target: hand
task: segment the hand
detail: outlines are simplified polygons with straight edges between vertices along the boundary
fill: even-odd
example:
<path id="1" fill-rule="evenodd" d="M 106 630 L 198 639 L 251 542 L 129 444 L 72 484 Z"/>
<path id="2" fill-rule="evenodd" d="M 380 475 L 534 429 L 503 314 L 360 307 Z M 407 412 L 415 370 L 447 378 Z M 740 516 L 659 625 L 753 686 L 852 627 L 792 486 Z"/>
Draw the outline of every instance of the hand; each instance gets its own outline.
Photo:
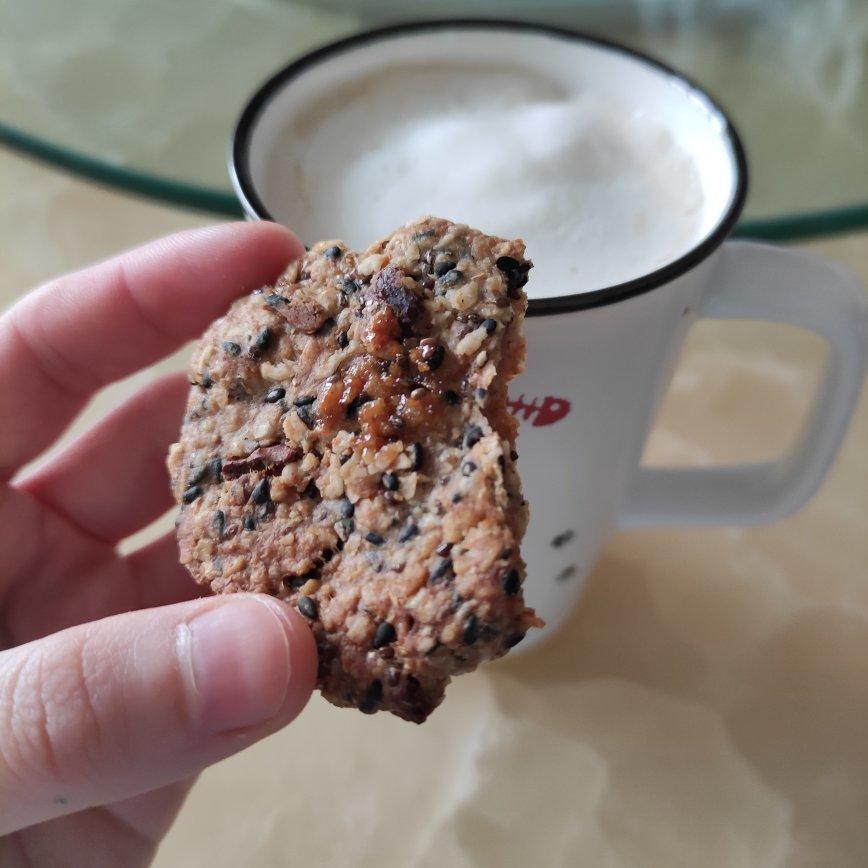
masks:
<path id="1" fill-rule="evenodd" d="M 164 356 L 199 333 L 239 295 L 271 280 L 303 250 L 295 237 L 274 224 L 233 224 L 177 235 L 52 282 L 29 295 L 0 318 L 0 762 L 0 837 L 0 865 L 147 865 L 177 811 L 193 776 L 202 768 L 240 750 L 291 721 L 305 705 L 315 681 L 316 648 L 308 627 L 291 608 L 271 598 L 250 595 L 202 598 L 179 562 L 171 533 L 124 557 L 115 545 L 165 512 L 171 504 L 164 461 L 168 445 L 177 435 L 188 385 L 183 375 L 170 375 L 137 393 L 53 459 L 22 479 L 12 480 L 21 467 L 48 448 L 96 390 Z"/>

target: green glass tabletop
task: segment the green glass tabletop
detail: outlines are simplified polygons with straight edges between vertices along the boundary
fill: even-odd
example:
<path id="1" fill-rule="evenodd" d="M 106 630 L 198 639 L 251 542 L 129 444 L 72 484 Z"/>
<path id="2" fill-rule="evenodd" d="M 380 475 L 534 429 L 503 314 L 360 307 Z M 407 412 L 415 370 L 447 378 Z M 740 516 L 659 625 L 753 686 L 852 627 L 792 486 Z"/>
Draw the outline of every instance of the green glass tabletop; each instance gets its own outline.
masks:
<path id="1" fill-rule="evenodd" d="M 699 81 L 729 110 L 745 140 L 751 168 L 751 189 L 740 233 L 770 238 L 791 238 L 833 233 L 868 226 L 868 3 L 863 0 L 605 0 L 403 0 L 334 0 L 302 3 L 283 0 L 47 0 L 0 0 L 0 142 L 91 178 L 158 199 L 221 214 L 240 214 L 226 172 L 226 145 L 235 119 L 248 94 L 273 70 L 315 46 L 359 30 L 391 22 L 455 14 L 520 18 L 564 25 L 615 39 L 654 55 Z"/>

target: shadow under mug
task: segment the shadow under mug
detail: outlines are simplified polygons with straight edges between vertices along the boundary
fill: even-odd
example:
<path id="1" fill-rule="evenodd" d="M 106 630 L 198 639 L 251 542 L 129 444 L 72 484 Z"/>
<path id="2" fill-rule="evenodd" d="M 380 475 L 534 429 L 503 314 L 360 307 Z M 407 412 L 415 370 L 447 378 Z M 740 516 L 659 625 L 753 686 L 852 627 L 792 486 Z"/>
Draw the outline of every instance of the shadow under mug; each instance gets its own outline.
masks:
<path id="1" fill-rule="evenodd" d="M 582 76 L 584 85 L 619 103 L 642 100 L 694 157 L 713 216 L 703 238 L 680 258 L 651 273 L 617 286 L 531 301 L 526 322 L 527 363 L 525 372 L 510 385 L 510 401 L 519 421 L 519 468 L 532 517 L 522 549 L 528 564 L 525 598 L 547 622 L 544 631 L 533 631 L 521 648 L 529 647 L 564 621 L 582 591 L 583 581 L 608 534 L 620 527 L 675 525 L 744 525 L 775 521 L 799 508 L 816 490 L 836 454 L 859 395 L 866 362 L 867 303 L 857 279 L 840 267 L 811 254 L 748 242 L 726 240 L 743 206 L 747 183 L 746 163 L 738 136 L 723 111 L 701 89 L 664 65 L 623 47 L 582 34 L 525 23 L 489 21 L 442 21 L 373 30 L 323 47 L 280 70 L 252 96 L 238 123 L 231 147 L 230 169 L 236 192 L 249 218 L 285 221 L 308 242 L 313 242 L 268 185 L 266 169 L 292 116 L 312 100 L 395 61 L 474 57 L 475 62 L 498 61 L 507 56 L 555 78 Z M 639 466 L 645 440 L 670 379 L 688 328 L 698 318 L 746 319 L 793 324 L 818 333 L 829 345 L 826 370 L 807 421 L 793 451 L 773 462 L 704 468 L 650 469 Z"/>

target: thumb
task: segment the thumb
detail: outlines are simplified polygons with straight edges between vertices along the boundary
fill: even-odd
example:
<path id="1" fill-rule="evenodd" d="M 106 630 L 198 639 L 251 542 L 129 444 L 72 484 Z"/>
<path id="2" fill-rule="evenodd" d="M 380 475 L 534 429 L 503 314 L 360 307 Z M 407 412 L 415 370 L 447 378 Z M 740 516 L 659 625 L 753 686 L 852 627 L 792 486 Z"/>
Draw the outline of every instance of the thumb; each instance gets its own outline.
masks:
<path id="1" fill-rule="evenodd" d="M 254 594 L 216 597 L 120 615 L 69 629 L 0 654 L 0 835 L 66 813 L 122 799 L 183 779 L 216 761 L 238 751 L 291 721 L 305 706 L 316 679 L 316 645 L 307 624 L 292 608 L 272 598 Z"/>

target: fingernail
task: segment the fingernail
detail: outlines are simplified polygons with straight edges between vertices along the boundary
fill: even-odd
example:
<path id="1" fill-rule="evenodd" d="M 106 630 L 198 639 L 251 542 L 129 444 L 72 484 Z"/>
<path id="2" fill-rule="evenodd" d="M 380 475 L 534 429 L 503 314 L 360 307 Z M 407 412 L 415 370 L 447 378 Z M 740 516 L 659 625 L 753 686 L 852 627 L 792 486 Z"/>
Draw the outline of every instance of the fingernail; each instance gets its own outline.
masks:
<path id="1" fill-rule="evenodd" d="M 290 673 L 289 646 L 286 633 L 288 625 L 270 605 L 253 597 L 224 602 L 196 617 L 187 625 L 190 661 L 194 698 L 202 725 L 212 732 L 219 733 L 251 727 L 264 723 L 276 715 L 283 705 L 287 695 Z"/>

